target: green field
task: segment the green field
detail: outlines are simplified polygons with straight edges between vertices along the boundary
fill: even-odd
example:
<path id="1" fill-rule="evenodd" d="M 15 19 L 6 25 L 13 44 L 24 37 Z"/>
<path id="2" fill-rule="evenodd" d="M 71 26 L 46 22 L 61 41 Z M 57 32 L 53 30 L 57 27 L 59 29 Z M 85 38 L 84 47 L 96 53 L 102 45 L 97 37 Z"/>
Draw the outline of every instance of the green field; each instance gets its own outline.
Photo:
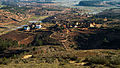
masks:
<path id="1" fill-rule="evenodd" d="M 34 16 L 29 19 L 30 20 L 39 20 L 39 21 L 44 19 L 48 17 L 49 16 Z"/>

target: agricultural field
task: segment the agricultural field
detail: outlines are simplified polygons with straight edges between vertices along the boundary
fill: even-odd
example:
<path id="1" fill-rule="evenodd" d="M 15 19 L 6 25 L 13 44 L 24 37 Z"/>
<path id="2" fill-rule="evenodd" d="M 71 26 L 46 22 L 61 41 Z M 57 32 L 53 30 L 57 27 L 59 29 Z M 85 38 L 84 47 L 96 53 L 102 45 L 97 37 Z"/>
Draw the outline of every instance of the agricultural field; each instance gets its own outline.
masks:
<path id="1" fill-rule="evenodd" d="M 32 19 L 32 21 L 36 20 L 40 21 L 50 16 L 34 16 L 30 18 L 29 21 L 31 21 Z"/>

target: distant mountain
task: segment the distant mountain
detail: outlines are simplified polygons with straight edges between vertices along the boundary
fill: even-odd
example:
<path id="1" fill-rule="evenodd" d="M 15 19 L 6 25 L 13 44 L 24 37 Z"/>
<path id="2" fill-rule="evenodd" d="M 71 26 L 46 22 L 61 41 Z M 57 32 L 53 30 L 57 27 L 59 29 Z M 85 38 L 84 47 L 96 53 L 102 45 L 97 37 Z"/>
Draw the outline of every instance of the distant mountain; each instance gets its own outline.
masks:
<path id="1" fill-rule="evenodd" d="M 24 1 L 28 2 L 27 1 L 31 2 L 35 1 L 34 2 L 38 1 L 39 3 L 39 1 L 42 2 L 46 2 L 50 1 L 49 2 L 54 0 L 2 0 L 0 1 L 7 2 L 26 2 Z"/>
<path id="2" fill-rule="evenodd" d="M 4 5 L 16 5 L 16 2 L 20 1 L 18 0 L 1 0 L 1 4 Z"/>
<path id="3" fill-rule="evenodd" d="M 89 0 L 83 1 L 83 0 L 79 2 L 78 6 L 86 6 L 99 7 L 108 7 L 115 6 L 120 7 L 120 1 L 118 0 Z"/>
<path id="4" fill-rule="evenodd" d="M 54 0 L 1 0 L 1 3 L 4 5 L 14 5 L 14 6 L 18 4 L 16 3 L 23 2 L 27 3 L 36 2 L 52 2 Z"/>
<path id="5" fill-rule="evenodd" d="M 120 8 L 111 8 L 113 9 L 108 9 L 103 11 L 103 12 L 97 14 L 96 17 L 105 18 L 105 17 L 115 19 L 120 19 Z"/>

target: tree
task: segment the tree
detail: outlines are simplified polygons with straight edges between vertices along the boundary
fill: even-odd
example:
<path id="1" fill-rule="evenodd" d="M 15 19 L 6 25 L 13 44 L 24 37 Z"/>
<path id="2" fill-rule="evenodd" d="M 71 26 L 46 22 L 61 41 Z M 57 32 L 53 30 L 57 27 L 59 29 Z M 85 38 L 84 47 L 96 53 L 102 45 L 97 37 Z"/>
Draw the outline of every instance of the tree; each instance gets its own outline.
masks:
<path id="1" fill-rule="evenodd" d="M 43 45 L 43 42 L 40 36 L 41 35 L 37 35 L 33 43 L 34 46 L 39 46 Z"/>

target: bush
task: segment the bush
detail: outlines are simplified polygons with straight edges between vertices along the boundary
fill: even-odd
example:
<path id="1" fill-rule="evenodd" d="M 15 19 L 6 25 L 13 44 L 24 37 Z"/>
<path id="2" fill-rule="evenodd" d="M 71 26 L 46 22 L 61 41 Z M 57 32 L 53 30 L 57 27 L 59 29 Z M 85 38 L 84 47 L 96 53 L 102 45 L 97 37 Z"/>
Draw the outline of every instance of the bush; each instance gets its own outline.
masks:
<path id="1" fill-rule="evenodd" d="M 91 68 L 109 68 L 103 65 L 96 65 L 94 64 L 89 67 Z"/>
<path id="2" fill-rule="evenodd" d="M 0 39 L 0 50 L 3 50 L 9 47 L 17 46 L 19 44 L 15 41 L 14 41 L 6 39 Z"/>
<path id="3" fill-rule="evenodd" d="M 11 60 L 4 57 L 5 58 L 0 58 L 0 64 L 4 64 L 5 65 L 11 62 Z"/>
<path id="4" fill-rule="evenodd" d="M 45 58 L 46 62 L 49 63 L 53 63 L 55 59 L 56 58 L 49 57 L 51 58 Z"/>
<path id="5" fill-rule="evenodd" d="M 111 57 L 110 63 L 114 65 L 120 65 L 120 60 L 119 62 L 120 58 L 119 56 L 113 56 L 115 57 Z"/>
<path id="6" fill-rule="evenodd" d="M 39 36 L 41 35 L 37 35 L 35 38 L 35 39 L 32 44 L 35 46 L 39 46 L 43 45 L 43 42 L 41 37 Z"/>
<path id="7" fill-rule="evenodd" d="M 109 59 L 108 59 L 104 56 L 94 56 L 96 57 L 91 57 L 86 59 L 86 61 L 87 61 L 92 64 L 109 64 Z"/>
<path id="8" fill-rule="evenodd" d="M 100 64 L 105 65 L 111 67 L 115 68 L 113 67 L 116 66 L 120 65 L 120 61 L 118 60 L 120 60 L 120 56 L 119 55 L 115 56 L 110 55 L 108 56 L 98 56 L 87 58 L 86 57 L 85 62 L 89 62 L 87 63 L 91 65 L 94 64 Z"/>

